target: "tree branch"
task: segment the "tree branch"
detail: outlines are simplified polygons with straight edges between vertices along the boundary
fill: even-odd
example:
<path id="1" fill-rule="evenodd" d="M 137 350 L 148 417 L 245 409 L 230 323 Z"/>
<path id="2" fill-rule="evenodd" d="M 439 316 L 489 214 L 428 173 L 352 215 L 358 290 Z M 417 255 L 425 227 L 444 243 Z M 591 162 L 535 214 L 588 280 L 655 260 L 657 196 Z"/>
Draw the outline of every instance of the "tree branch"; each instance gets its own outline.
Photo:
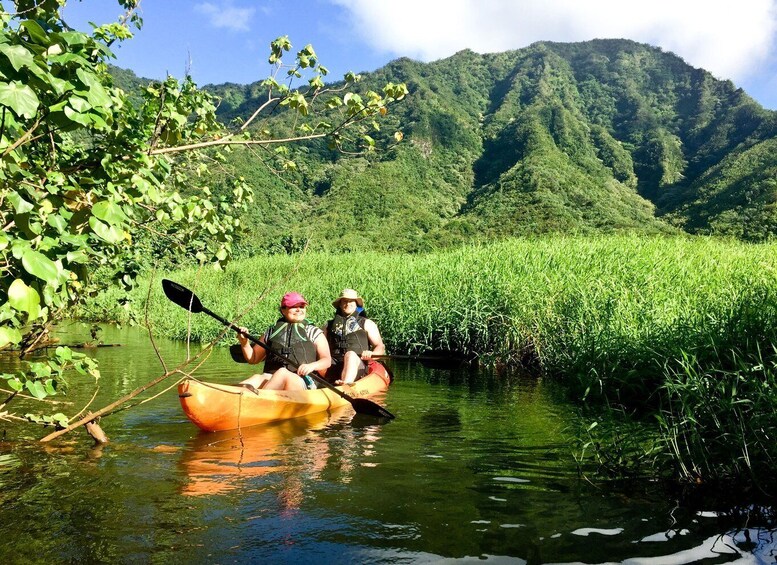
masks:
<path id="1" fill-rule="evenodd" d="M 41 121 L 41 117 L 38 117 L 34 124 L 15 142 L 4 151 L 3 156 L 4 157 L 21 145 L 32 138 L 32 134 L 39 126 Z"/>
<path id="2" fill-rule="evenodd" d="M 150 151 L 149 154 L 154 155 L 177 153 L 190 150 L 216 146 L 237 145 L 247 146 L 256 145 L 266 145 L 309 140 L 322 138 L 331 134 L 327 133 L 317 134 L 280 139 L 262 140 L 234 140 L 226 138 L 191 144 L 172 147 L 167 147 Z"/>

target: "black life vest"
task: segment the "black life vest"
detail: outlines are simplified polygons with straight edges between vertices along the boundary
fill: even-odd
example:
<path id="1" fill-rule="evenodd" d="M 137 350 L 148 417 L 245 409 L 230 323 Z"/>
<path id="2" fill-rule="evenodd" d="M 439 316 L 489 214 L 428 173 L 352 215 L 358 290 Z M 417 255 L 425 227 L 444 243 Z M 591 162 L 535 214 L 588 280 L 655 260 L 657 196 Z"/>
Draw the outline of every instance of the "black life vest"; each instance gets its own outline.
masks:
<path id="1" fill-rule="evenodd" d="M 329 321 L 327 328 L 327 336 L 334 363 L 342 362 L 345 353 L 349 351 L 353 351 L 359 355 L 364 351 L 369 349 L 369 343 L 368 334 L 364 327 L 367 318 L 360 315 L 343 316 L 338 312 L 333 319 Z"/>
<path id="2" fill-rule="evenodd" d="M 308 339 L 306 328 L 311 323 L 307 322 L 290 324 L 281 317 L 269 331 L 269 341 L 268 345 L 271 351 L 289 358 L 294 364 L 289 363 L 269 352 L 265 360 L 264 373 L 273 373 L 282 366 L 295 373 L 298 366 L 304 363 L 311 363 L 316 361 L 317 355 L 315 344 Z"/>

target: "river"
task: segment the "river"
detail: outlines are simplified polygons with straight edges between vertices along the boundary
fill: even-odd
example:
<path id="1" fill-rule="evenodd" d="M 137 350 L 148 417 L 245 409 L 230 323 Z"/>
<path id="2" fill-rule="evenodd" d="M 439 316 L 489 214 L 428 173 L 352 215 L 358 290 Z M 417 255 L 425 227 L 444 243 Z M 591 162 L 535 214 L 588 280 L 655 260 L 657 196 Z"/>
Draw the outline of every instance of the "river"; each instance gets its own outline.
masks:
<path id="1" fill-rule="evenodd" d="M 174 387 L 174 377 L 139 397 L 152 400 L 105 418 L 101 424 L 111 443 L 97 448 L 81 429 L 46 444 L 24 440 L 33 433 L 42 438 L 45 431 L 1 421 L 0 468 L 0 561 L 4 563 L 298 563 L 612 563 L 658 564 L 708 562 L 773 563 L 777 558 L 777 529 L 773 523 L 729 515 L 746 511 L 685 504 L 657 484 L 592 482 L 580 476 L 573 455 L 572 436 L 579 427 L 577 411 L 550 382 L 485 370 L 439 370 L 408 362 L 391 364 L 397 380 L 385 395 L 375 398 L 398 417 L 387 424 L 354 414 L 350 407 L 312 417 L 229 432 L 201 433 L 182 413 Z M 99 360 L 103 377 L 92 409 L 100 408 L 163 372 L 144 329 L 104 326 L 103 341 L 122 345 L 88 350 Z M 218 349 L 195 374 L 201 379 L 230 384 L 248 374 L 248 366 L 233 363 L 226 350 Z M 161 355 L 171 367 L 186 357 L 186 345 L 157 339 Z M 69 322 L 57 330 L 64 344 L 89 339 L 88 325 Z M 73 385 L 63 410 L 72 415 L 92 396 Z M 40 410 L 38 403 L 9 405 L 19 412 Z"/>

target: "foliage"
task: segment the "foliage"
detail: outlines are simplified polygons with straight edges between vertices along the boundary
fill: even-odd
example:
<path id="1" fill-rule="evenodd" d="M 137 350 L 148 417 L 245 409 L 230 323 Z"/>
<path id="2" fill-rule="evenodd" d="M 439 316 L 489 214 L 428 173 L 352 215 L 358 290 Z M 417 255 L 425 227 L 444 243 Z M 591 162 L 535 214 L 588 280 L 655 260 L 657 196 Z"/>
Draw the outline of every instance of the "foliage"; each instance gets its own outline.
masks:
<path id="1" fill-rule="evenodd" d="M 130 24 L 141 24 L 134 12 L 138 0 L 119 0 L 126 12 L 118 22 L 95 27 L 90 34 L 70 29 L 61 19 L 62 0 L 16 1 L 16 14 L 0 7 L 0 233 L 0 348 L 17 347 L 23 356 L 43 344 L 48 325 L 86 297 L 114 281 L 131 288 L 136 275 L 157 257 L 173 255 L 198 262 L 222 265 L 231 257 L 233 235 L 252 196 L 251 188 L 239 177 L 228 178 L 215 193 L 208 185 L 208 163 L 224 159 L 216 150 L 228 151 L 230 146 L 277 146 L 276 154 L 288 169 L 295 165 L 284 154 L 286 142 L 325 139 L 333 148 L 375 147 L 374 137 L 360 131 L 362 122 L 373 131 L 389 103 L 402 98 L 407 91 L 403 84 L 385 84 L 382 95 L 370 90 L 360 95 L 346 91 L 359 78 L 351 74 L 337 92 L 324 86 L 320 78 L 327 73 L 310 44 L 297 52 L 293 65 L 284 64 L 283 57 L 293 47 L 286 36 L 271 43 L 272 76 L 264 82 L 265 101 L 252 117 L 229 131 L 216 118 L 216 101 L 187 77 L 181 82 L 172 77 L 144 86 L 140 106 L 114 83 L 107 64 L 110 44 L 131 38 Z M 20 375 L 4 375 L 15 391 L 24 386 L 38 398 L 56 392 L 58 381 L 50 377 L 57 361 L 53 358 L 47 363 L 33 363 Z M 280 108 L 296 118 L 293 136 L 280 138 L 267 129 L 248 131 L 247 126 L 267 108 Z M 315 121 L 317 105 L 332 108 L 337 121 Z M 304 89 L 292 87 L 305 71 L 311 74 Z M 81 362 L 77 365 L 96 375 L 96 367 Z M 275 79 L 280 72 L 287 73 L 283 83 Z"/>

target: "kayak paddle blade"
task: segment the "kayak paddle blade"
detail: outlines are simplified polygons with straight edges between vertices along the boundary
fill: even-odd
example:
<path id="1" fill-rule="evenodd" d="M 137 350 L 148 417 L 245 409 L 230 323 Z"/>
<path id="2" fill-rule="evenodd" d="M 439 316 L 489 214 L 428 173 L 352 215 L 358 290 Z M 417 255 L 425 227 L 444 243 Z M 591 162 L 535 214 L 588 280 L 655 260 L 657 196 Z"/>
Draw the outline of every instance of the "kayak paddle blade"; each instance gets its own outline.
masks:
<path id="1" fill-rule="evenodd" d="M 365 398 L 352 398 L 351 403 L 358 414 L 363 414 L 390 420 L 395 418 L 395 416 L 385 408 L 370 400 Z"/>
<path id="2" fill-rule="evenodd" d="M 179 284 L 167 279 L 162 279 L 163 290 L 168 299 L 183 308 L 193 313 L 199 313 L 203 311 L 202 305 L 199 299 L 193 292 Z"/>
<path id="3" fill-rule="evenodd" d="M 238 344 L 232 344 L 229 348 L 230 353 L 232 360 L 238 363 L 247 363 L 242 351 L 242 347 Z"/>

